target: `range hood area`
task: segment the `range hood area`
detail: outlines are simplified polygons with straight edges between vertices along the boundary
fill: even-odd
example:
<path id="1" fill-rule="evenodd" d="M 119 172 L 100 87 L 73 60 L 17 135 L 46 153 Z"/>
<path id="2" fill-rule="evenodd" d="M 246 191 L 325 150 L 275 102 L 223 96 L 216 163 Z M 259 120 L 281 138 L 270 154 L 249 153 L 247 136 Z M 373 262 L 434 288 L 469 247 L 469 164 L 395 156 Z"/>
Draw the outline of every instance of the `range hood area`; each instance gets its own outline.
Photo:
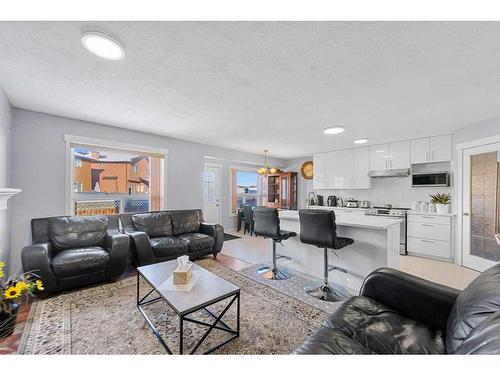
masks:
<path id="1" fill-rule="evenodd" d="M 410 169 L 408 168 L 405 168 L 401 169 L 396 169 L 374 170 L 370 170 L 368 174 L 369 177 L 374 178 L 398 177 L 408 177 L 410 174 Z"/>

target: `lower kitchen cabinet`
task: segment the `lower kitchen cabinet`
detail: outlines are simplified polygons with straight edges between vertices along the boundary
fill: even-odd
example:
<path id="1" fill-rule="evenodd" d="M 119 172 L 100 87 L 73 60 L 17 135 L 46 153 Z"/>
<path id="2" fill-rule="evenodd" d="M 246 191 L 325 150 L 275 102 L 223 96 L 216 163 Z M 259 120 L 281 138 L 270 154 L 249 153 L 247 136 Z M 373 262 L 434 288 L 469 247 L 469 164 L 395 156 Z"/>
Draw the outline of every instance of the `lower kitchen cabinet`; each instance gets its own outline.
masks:
<path id="1" fill-rule="evenodd" d="M 453 217 L 450 215 L 445 215 L 418 213 L 409 213 L 407 217 L 407 250 L 410 255 L 420 255 L 435 258 L 443 258 L 449 260 L 454 258 L 454 254 L 452 245 L 453 241 L 452 230 L 452 221 Z"/>

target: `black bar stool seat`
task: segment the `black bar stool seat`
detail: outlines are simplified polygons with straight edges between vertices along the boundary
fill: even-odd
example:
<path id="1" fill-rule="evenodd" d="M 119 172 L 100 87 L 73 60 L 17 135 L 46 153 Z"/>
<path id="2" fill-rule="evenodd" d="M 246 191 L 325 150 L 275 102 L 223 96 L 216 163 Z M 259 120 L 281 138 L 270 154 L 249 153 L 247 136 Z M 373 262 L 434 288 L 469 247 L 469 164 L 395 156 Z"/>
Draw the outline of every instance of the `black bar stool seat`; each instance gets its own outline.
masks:
<path id="1" fill-rule="evenodd" d="M 297 233 L 280 229 L 280 223 L 278 210 L 274 208 L 257 207 L 253 209 L 254 221 L 254 233 L 259 236 L 262 236 L 266 238 L 271 238 L 273 242 L 273 263 L 272 268 L 268 267 L 263 267 L 257 271 L 265 278 L 275 280 L 281 280 L 290 278 L 291 274 L 277 267 L 277 259 L 283 258 L 291 260 L 291 257 L 281 255 L 276 253 L 276 244 L 293 237 L 297 236 Z"/>
<path id="2" fill-rule="evenodd" d="M 324 249 L 324 276 L 323 284 L 314 288 L 306 289 L 306 292 L 316 298 L 327 301 L 340 301 L 348 297 L 330 286 L 328 278 L 329 272 L 335 270 L 348 274 L 348 270 L 335 266 L 330 266 L 328 260 L 328 249 L 339 250 L 354 243 L 353 239 L 345 237 L 338 237 L 336 233 L 336 220 L 334 211 L 326 210 L 307 209 L 299 211 L 300 225 L 300 236 L 301 242 L 319 247 Z"/>

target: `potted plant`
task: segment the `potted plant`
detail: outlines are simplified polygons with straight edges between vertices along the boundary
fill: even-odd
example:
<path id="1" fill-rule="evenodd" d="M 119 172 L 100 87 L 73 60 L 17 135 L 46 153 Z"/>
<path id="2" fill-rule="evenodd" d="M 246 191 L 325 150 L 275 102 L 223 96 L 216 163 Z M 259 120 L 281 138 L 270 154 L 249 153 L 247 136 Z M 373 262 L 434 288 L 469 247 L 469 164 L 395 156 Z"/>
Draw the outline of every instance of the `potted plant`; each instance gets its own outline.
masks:
<path id="1" fill-rule="evenodd" d="M 451 201 L 451 195 L 447 193 L 438 193 L 434 195 L 431 194 L 430 197 L 432 198 L 431 202 L 435 204 L 437 213 L 449 213 L 449 208 Z"/>
<path id="2" fill-rule="evenodd" d="M 0 261 L 0 338 L 1 339 L 11 335 L 14 331 L 20 299 L 29 295 L 34 296 L 39 292 L 44 290 L 42 282 L 36 274 L 29 272 L 23 274 L 17 277 L 8 278 L 7 280 L 4 280 L 5 276 L 4 269 L 5 263 Z"/>

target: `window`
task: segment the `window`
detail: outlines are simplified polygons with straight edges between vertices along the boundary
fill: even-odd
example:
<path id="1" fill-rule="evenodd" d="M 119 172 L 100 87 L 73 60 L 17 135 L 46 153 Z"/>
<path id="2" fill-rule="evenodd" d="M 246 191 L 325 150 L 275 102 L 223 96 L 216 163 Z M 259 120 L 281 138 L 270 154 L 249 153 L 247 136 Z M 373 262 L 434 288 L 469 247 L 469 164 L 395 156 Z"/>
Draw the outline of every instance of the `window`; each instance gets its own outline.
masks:
<path id="1" fill-rule="evenodd" d="M 135 151 L 71 143 L 71 154 L 73 159 L 72 184 L 73 188 L 72 195 L 72 213 L 78 215 L 113 214 L 125 212 L 142 212 L 162 209 L 164 155 L 152 153 L 144 153 Z"/>
<path id="2" fill-rule="evenodd" d="M 236 213 L 238 208 L 242 205 L 249 205 L 254 207 L 261 204 L 261 182 L 259 174 L 257 172 L 243 169 L 231 168 L 231 213 Z"/>

